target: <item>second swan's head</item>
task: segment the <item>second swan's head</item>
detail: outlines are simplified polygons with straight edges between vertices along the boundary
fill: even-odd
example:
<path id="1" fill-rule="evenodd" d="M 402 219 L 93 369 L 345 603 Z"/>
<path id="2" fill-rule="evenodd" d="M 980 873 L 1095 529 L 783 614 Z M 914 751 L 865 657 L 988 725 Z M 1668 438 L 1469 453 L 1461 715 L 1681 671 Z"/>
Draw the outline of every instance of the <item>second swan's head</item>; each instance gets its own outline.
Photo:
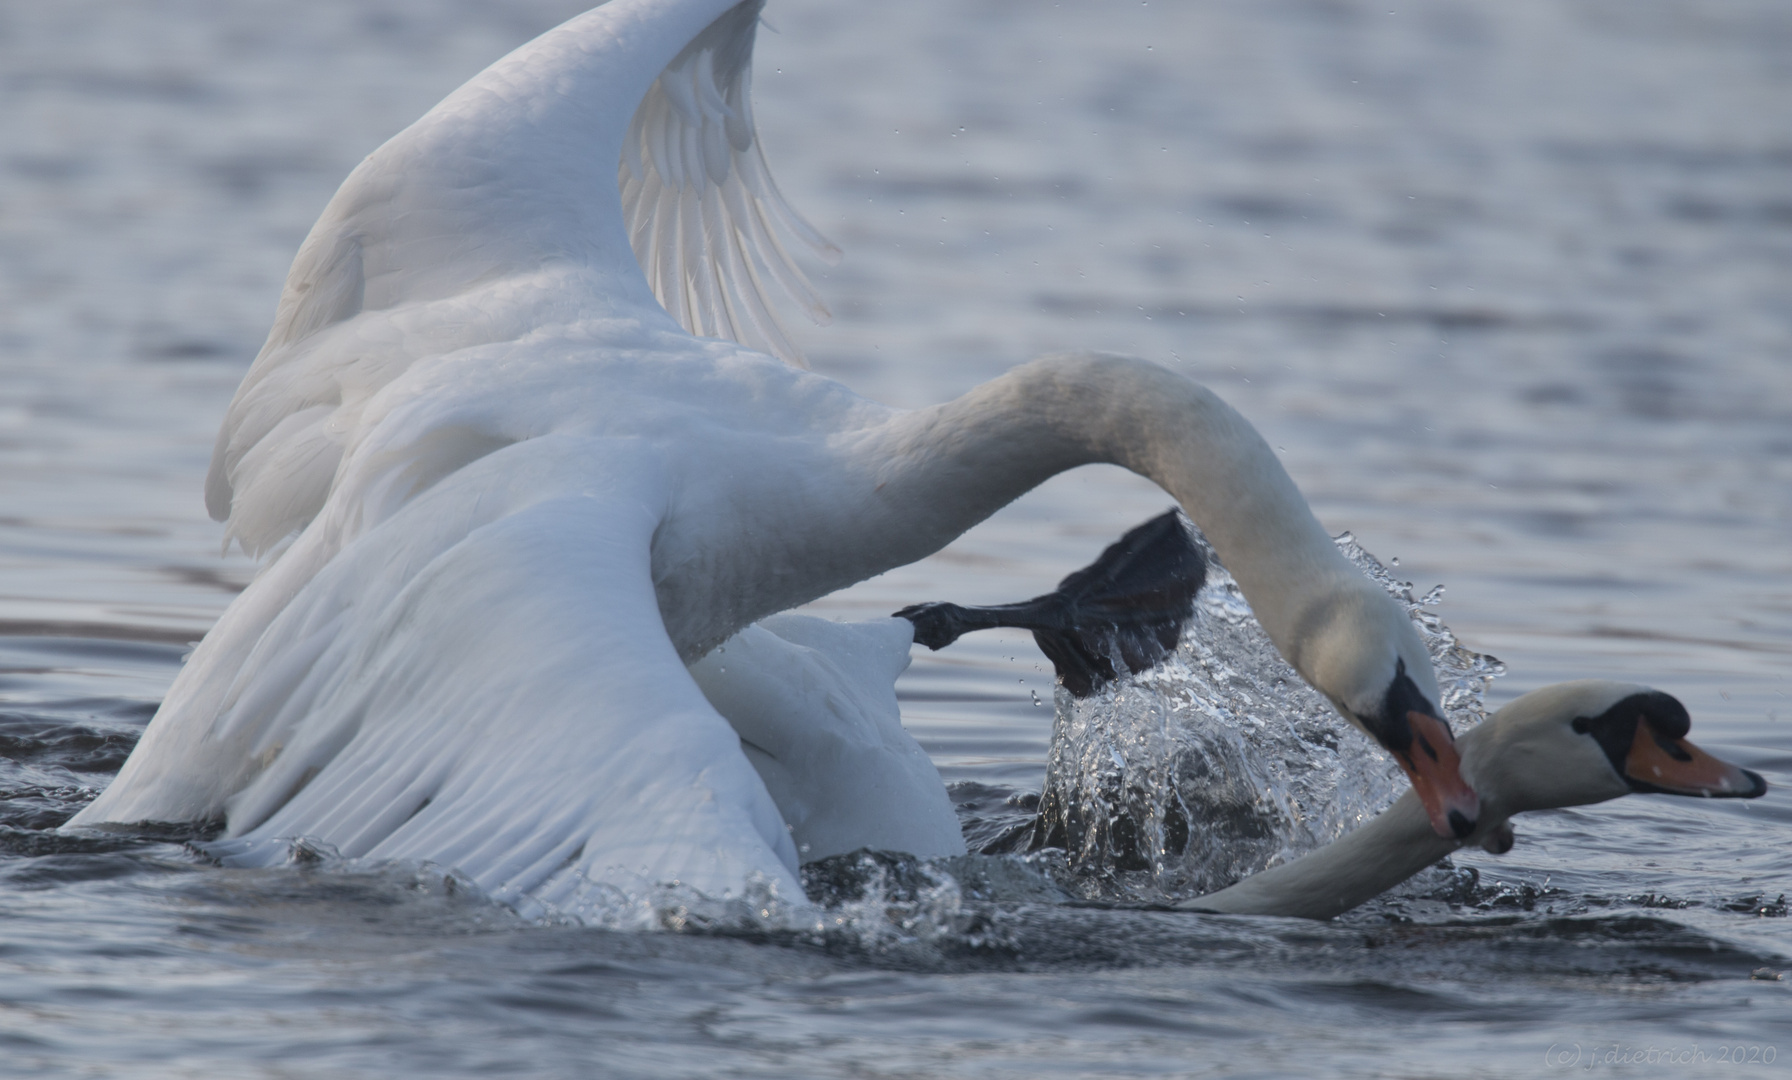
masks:
<path id="1" fill-rule="evenodd" d="M 1583 680 L 1549 686 L 1521 696 L 1461 738 L 1462 772 L 1483 796 L 1489 825 L 1523 811 L 1594 803 L 1632 793 L 1656 793 L 1713 798 L 1757 798 L 1768 787 L 1760 775 L 1713 757 L 1685 739 L 1691 723 L 1686 709 L 1673 696 L 1644 686 L 1601 680 Z"/>

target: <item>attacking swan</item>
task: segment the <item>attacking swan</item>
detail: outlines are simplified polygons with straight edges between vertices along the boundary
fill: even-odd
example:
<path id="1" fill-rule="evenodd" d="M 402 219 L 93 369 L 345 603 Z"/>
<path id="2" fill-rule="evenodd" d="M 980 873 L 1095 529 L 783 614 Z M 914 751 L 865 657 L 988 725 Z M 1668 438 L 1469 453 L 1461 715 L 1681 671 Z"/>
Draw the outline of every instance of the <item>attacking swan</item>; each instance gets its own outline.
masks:
<path id="1" fill-rule="evenodd" d="M 775 225 L 821 243 L 781 202 L 761 162 L 744 87 L 760 0 L 612 0 L 503 58 L 371 155 L 347 179 L 299 250 L 266 345 L 239 390 L 219 434 L 206 500 L 233 540 L 272 559 L 196 650 L 116 782 L 70 824 L 225 818 L 227 847 L 242 862 L 276 859 L 280 837 L 312 836 L 350 855 L 454 864 L 499 898 L 571 909 L 615 883 L 673 881 L 716 894 L 763 876 L 795 896 L 798 859 L 840 843 L 817 777 L 857 761 L 889 781 L 873 804 L 920 808 L 881 842 L 929 853 L 958 845 L 937 777 L 907 737 L 887 729 L 888 683 L 913 626 L 891 619 L 861 649 L 795 617 L 753 628 L 754 622 L 935 550 L 1048 476 L 1089 462 L 1117 463 L 1159 482 L 1202 527 L 1283 655 L 1344 714 L 1401 760 L 1438 838 L 1471 836 L 1481 808 L 1461 775 L 1427 653 L 1405 615 L 1340 555 L 1264 442 L 1244 419 L 1207 390 L 1151 364 L 1103 355 L 1037 360 L 938 408 L 900 413 L 714 332 L 792 355 L 763 296 L 769 281 L 812 301 L 774 236 Z M 829 731 L 829 715 L 865 721 L 822 753 L 801 736 Z M 732 638 L 744 662 L 729 673 L 716 648 Z"/>

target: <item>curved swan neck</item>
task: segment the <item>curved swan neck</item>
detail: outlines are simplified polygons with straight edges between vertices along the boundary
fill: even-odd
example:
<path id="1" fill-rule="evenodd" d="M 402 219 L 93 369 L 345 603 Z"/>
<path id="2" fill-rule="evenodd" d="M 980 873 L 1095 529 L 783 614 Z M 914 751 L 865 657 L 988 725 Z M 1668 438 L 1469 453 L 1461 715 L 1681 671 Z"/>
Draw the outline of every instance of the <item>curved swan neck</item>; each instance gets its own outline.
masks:
<path id="1" fill-rule="evenodd" d="M 1218 913 L 1271 915 L 1328 919 L 1375 897 L 1466 844 L 1504 843 L 1488 850 L 1503 851 L 1511 846 L 1510 817 L 1519 812 L 1602 802 L 1628 793 L 1632 789 L 1606 759 L 1596 740 L 1575 730 L 1574 721 L 1655 692 L 1641 686 L 1597 680 L 1585 680 L 1542 688 L 1520 697 L 1458 739 L 1466 774 L 1472 776 L 1482 797 L 1482 814 L 1473 833 L 1463 839 L 1437 837 L 1417 796 L 1410 789 L 1378 817 L 1325 847 L 1283 865 L 1258 873 L 1226 889 L 1181 903 L 1179 908 Z"/>
<path id="2" fill-rule="evenodd" d="M 1286 864 L 1257 873 L 1226 889 L 1179 904 L 1179 908 L 1215 913 L 1269 915 L 1328 920 L 1363 903 L 1457 850 L 1464 841 L 1437 837 L 1417 796 L 1409 790 L 1383 814 L 1324 848 Z"/>
<path id="3" fill-rule="evenodd" d="M 1271 450 L 1247 420 L 1209 391 L 1189 379 L 1141 360 L 1105 355 L 1074 355 L 1035 360 L 940 406 L 901 414 L 853 409 L 822 434 L 825 452 L 794 459 L 791 467 L 740 479 L 752 489 L 731 499 L 747 513 L 734 532 L 747 540 L 728 550 L 729 566 L 698 580 L 676 572 L 702 554 L 670 533 L 655 540 L 656 578 L 669 628 L 684 655 L 695 658 L 756 619 L 934 553 L 1011 501 L 1058 473 L 1086 464 L 1109 463 L 1140 473 L 1166 489 L 1204 532 L 1281 653 L 1307 681 L 1347 708 L 1380 707 L 1400 657 L 1432 701 L 1437 697 L 1429 659 L 1406 614 L 1338 551 Z M 750 583 L 737 593 L 716 586 L 717 578 Z"/>
<path id="4" fill-rule="evenodd" d="M 1302 660 L 1303 647 L 1321 623 L 1335 616 L 1343 600 L 1380 593 L 1339 552 L 1266 442 L 1244 418 L 1209 390 L 1179 375 L 1140 360 L 1100 355 L 1049 357 L 1021 367 L 946 405 L 903 417 L 900 436 L 888 451 L 899 472 L 889 480 L 889 495 L 916 511 L 908 516 L 948 539 L 1057 472 L 1084 464 L 1111 463 L 1141 474 L 1163 486 L 1195 521 L 1247 595 L 1258 619 L 1285 656 L 1310 680 L 1315 672 Z"/>

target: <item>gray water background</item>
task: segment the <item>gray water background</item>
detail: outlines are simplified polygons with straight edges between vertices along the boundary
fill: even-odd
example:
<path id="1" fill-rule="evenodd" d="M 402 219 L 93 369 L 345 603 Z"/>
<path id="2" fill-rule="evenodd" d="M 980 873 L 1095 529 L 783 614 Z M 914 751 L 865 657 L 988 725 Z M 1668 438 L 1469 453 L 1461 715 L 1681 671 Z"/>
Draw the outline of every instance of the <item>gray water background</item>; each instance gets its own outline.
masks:
<path id="1" fill-rule="evenodd" d="M 893 907 L 900 930 L 803 939 L 736 932 L 634 935 L 529 925 L 415 872 L 218 871 L 174 843 L 58 852 L 40 832 L 115 766 L 195 641 L 253 569 L 219 548 L 198 493 L 218 417 L 265 331 L 291 254 L 336 185 L 359 158 L 493 58 L 580 9 L 578 2 L 96 2 L 0 3 L 0 750 L 0 1074 L 162 1076 L 850 1076 L 1539 1075 L 1549 1065 L 1641 1075 L 1771 1075 L 1785 1063 L 1720 1061 L 1720 1046 L 1792 1049 L 1792 940 L 1780 895 L 1792 891 L 1792 684 L 1792 6 L 1757 2 L 1060 2 L 773 0 L 759 48 L 756 109 L 782 188 L 849 256 L 815 274 L 837 320 L 798 331 L 815 367 L 896 405 L 940 401 L 1040 352 L 1093 347 L 1145 355 L 1211 385 L 1259 425 L 1331 529 L 1347 529 L 1421 588 L 1448 585 L 1441 613 L 1466 644 L 1508 662 L 1492 701 L 1565 677 L 1628 677 L 1679 695 L 1701 744 L 1766 775 L 1776 790 L 1748 805 L 1645 798 L 1522 819 L 1513 854 L 1460 857 L 1479 885 L 1391 900 L 1329 927 L 981 899 L 971 876 L 949 912 Z M 1048 484 L 939 555 L 815 605 L 840 618 L 882 614 L 915 600 L 1004 601 L 1037 594 L 1167 499 L 1114 470 L 1089 470 Z M 1018 635 L 919 657 L 902 685 L 906 717 L 968 808 L 1039 790 L 1050 729 L 1050 671 Z"/>

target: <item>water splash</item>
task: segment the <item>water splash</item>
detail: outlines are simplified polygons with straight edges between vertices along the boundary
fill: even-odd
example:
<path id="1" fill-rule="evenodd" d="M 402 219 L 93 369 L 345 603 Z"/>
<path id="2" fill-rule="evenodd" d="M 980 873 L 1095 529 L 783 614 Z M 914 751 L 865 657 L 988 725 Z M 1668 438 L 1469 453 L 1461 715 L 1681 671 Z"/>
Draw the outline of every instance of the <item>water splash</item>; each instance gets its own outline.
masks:
<path id="1" fill-rule="evenodd" d="M 1209 892 L 1324 845 L 1379 813 L 1405 788 L 1404 777 L 1380 749 L 1348 725 L 1283 659 L 1257 622 L 1236 583 L 1197 533 L 1212 568 L 1195 615 L 1175 655 L 1151 671 L 1121 681 L 1082 701 L 1058 690 L 1054 733 L 1039 818 L 1016 842 L 1066 850 L 1065 888 L 1086 899 L 1160 902 Z M 1443 710 L 1457 732 L 1485 719 L 1484 691 L 1505 668 L 1498 660 L 1466 650 L 1431 610 L 1443 597 L 1441 585 L 1419 599 L 1346 532 L 1335 539 L 1343 553 L 1396 599 L 1414 620 L 1436 666 Z"/>
<path id="2" fill-rule="evenodd" d="M 1061 904 L 1068 898 L 1049 873 L 1059 853 L 992 856 L 974 855 L 924 859 L 905 853 L 861 849 L 803 865 L 801 894 L 786 894 L 776 881 L 759 875 L 749 878 L 739 892 L 713 897 L 682 886 L 638 881 L 587 892 L 573 909 L 526 903 L 511 905 L 524 919 L 539 924 L 631 931 L 654 930 L 781 943 L 898 967 L 928 969 L 964 962 L 1013 962 L 1020 952 L 1014 937 L 1017 913 Z"/>

